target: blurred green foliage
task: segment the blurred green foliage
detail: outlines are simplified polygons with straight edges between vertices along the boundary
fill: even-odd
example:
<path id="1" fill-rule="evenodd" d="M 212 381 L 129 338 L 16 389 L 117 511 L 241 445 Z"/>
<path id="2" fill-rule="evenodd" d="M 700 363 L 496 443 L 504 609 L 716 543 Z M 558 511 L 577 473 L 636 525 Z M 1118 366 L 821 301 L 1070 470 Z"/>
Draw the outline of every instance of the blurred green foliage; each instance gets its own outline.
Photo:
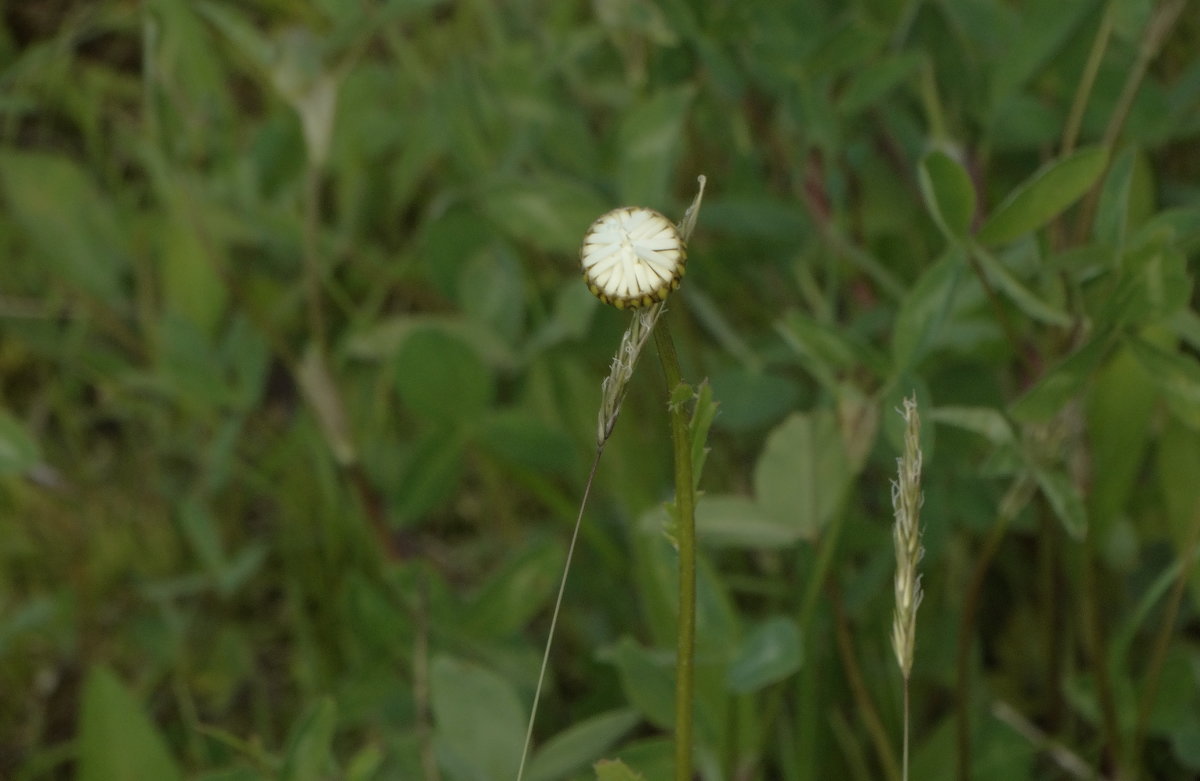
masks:
<path id="1" fill-rule="evenodd" d="M 892 610 L 889 485 L 901 438 L 900 399 L 915 391 L 925 422 L 924 592 L 913 677 L 914 778 L 1062 778 L 1070 759 L 1112 777 L 1185 778 L 1200 774 L 1200 481 L 1200 325 L 1193 286 L 1200 234 L 1200 19 L 1183 0 L 865 0 L 801 3 L 713 1 L 266 0 L 10 3 L 0 29 L 0 704 L 0 777 L 19 779 L 512 779 L 568 533 L 585 482 L 601 382 L 628 315 L 600 307 L 580 283 L 575 254 L 588 223 L 612 206 L 639 203 L 679 217 L 702 172 L 710 187 L 670 316 L 688 380 L 709 379 L 717 408 L 702 485 L 696 754 L 704 779 L 897 778 L 901 682 L 887 642 Z M 675 560 L 662 531 L 671 482 L 664 387 L 646 361 L 599 469 L 538 722 L 530 779 L 591 778 L 593 761 L 601 778 L 669 777 Z"/>

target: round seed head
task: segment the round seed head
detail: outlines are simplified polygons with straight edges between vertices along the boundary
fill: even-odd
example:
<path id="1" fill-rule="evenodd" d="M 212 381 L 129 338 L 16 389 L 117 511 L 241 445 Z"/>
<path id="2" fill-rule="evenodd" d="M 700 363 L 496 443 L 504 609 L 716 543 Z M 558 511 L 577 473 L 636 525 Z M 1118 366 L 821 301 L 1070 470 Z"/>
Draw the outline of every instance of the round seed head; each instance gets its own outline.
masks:
<path id="1" fill-rule="evenodd" d="M 619 308 L 647 306 L 655 302 L 664 300 L 671 291 L 677 288 L 685 270 L 686 248 L 674 225 L 657 211 L 641 207 L 622 207 L 604 214 L 594 222 L 585 235 L 581 251 L 581 261 L 585 280 L 591 292 L 603 301 Z"/>

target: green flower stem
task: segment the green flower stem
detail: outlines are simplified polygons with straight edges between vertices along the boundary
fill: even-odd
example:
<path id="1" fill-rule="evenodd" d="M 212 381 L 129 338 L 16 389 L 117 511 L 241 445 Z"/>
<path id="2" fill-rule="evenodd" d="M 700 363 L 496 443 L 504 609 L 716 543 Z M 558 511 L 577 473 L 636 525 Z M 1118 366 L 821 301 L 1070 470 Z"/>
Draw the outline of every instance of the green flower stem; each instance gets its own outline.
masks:
<path id="1" fill-rule="evenodd" d="M 675 717 L 675 781 L 692 781 L 692 765 L 696 586 L 695 501 L 691 451 L 687 411 L 684 404 L 675 402 L 675 390 L 683 384 L 676 351 L 666 323 L 662 322 L 655 330 L 655 339 L 668 388 L 675 472 L 675 506 L 679 560 L 679 610 L 677 640 Z"/>

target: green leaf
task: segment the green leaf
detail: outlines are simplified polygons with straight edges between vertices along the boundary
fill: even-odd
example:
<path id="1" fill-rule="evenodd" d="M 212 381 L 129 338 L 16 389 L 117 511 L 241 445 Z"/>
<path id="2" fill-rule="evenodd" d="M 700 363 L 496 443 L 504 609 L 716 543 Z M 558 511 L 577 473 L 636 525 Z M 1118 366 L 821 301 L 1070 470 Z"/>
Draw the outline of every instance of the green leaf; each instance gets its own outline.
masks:
<path id="1" fill-rule="evenodd" d="M 766 516 L 778 523 L 793 525 L 807 539 L 815 538 L 838 510 L 851 476 L 835 415 L 829 410 L 823 409 L 810 413 L 792 415 L 772 431 L 756 465 L 754 479 L 756 501 Z"/>
<path id="2" fill-rule="evenodd" d="M 952 426 L 981 435 L 995 445 L 1009 445 L 1015 443 L 1015 436 L 1012 426 L 999 410 L 981 407 L 968 407 L 944 406 L 935 408 L 928 414 L 931 421 Z"/>
<path id="3" fill-rule="evenodd" d="M 138 702 L 112 671 L 102 665 L 92 668 L 84 684 L 80 709 L 79 748 L 77 771 L 79 781 L 138 781 L 143 778 L 163 781 L 182 780 L 183 776 L 158 729 L 147 717 Z"/>
<path id="4" fill-rule="evenodd" d="M 1169 426 L 1164 428 L 1155 461 L 1157 480 L 1163 499 L 1165 522 L 1177 556 L 1185 555 L 1188 541 L 1197 522 L 1197 509 L 1200 505 L 1200 481 L 1196 481 L 1196 475 L 1200 475 L 1200 432 L 1181 426 Z M 1190 570 L 1189 587 L 1193 600 L 1200 604 L 1200 567 L 1193 566 Z"/>
<path id="5" fill-rule="evenodd" d="M 464 622 L 483 637 L 503 636 L 516 632 L 553 599 L 565 558 L 565 554 L 560 545 L 543 541 L 525 546 L 506 561 L 488 580 L 470 601 Z"/>
<path id="6" fill-rule="evenodd" d="M 0 409 L 0 476 L 24 473 L 35 466 L 41 459 L 40 450 L 37 443 L 28 433 L 22 423 L 5 411 Z"/>
<path id="7" fill-rule="evenodd" d="M 579 459 L 577 447 L 561 428 L 547 423 L 528 412 L 520 410 L 502 410 L 486 416 L 477 436 L 478 443 L 499 460 L 505 463 L 546 473 L 568 476 L 577 473 Z"/>
<path id="8" fill-rule="evenodd" d="M 846 116 L 851 116 L 868 109 L 890 91 L 900 86 L 914 72 L 921 62 L 921 55 L 914 51 L 907 51 L 892 55 L 886 56 L 879 61 L 852 71 L 847 85 L 838 98 L 838 111 Z"/>
<path id="9" fill-rule="evenodd" d="M 924 271 L 902 301 L 892 328 L 892 355 L 898 371 L 916 366 L 929 354 L 938 348 L 951 346 L 957 335 L 967 330 L 959 315 L 971 302 L 965 294 L 968 288 L 961 282 L 965 266 L 961 252 L 953 250 Z"/>
<path id="10" fill-rule="evenodd" d="M 1072 321 L 1067 313 L 1045 302 L 1014 276 L 1007 266 L 981 247 L 975 246 L 972 250 L 989 279 L 1006 295 L 1015 303 L 1020 310 L 1033 319 L 1049 324 L 1064 327 L 1069 326 Z"/>
<path id="11" fill-rule="evenodd" d="M 645 781 L 645 776 L 636 772 L 619 760 L 600 760 L 594 766 L 597 781 Z"/>
<path id="12" fill-rule="evenodd" d="M 1153 380 L 1128 349 L 1120 349 L 1098 373 L 1087 395 L 1088 438 L 1091 456 L 1091 489 L 1088 496 L 1089 515 L 1100 539 L 1107 535 L 1112 522 L 1127 512 L 1126 506 L 1142 472 L 1144 455 L 1151 439 L 1152 417 L 1156 406 L 1157 396 Z"/>
<path id="13" fill-rule="evenodd" d="M 1013 190 L 993 213 L 978 233 L 978 240 L 987 245 L 997 245 L 1007 243 L 1044 225 L 1086 193 L 1104 171 L 1108 157 L 1108 149 L 1095 146 L 1079 150 L 1063 158 L 1050 162 Z"/>
<path id="14" fill-rule="evenodd" d="M 617 709 L 597 715 L 569 727 L 551 739 L 537 752 L 530 764 L 526 776 L 531 781 L 556 781 L 567 777 L 595 760 L 638 724 L 640 718 L 634 711 L 627 709 Z"/>
<path id="15" fill-rule="evenodd" d="M 1135 162 L 1138 151 L 1136 147 L 1132 146 L 1123 151 L 1112 164 L 1105 181 L 1098 203 L 1093 225 L 1093 233 L 1098 243 L 1117 248 L 1123 246 L 1128 230 L 1130 199 Z"/>
<path id="16" fill-rule="evenodd" d="M 1109 336 L 1100 333 L 1043 375 L 1033 387 L 1011 405 L 1010 412 L 1015 419 L 1027 422 L 1044 421 L 1056 414 L 1067 402 L 1081 391 L 1108 352 Z"/>
<path id="17" fill-rule="evenodd" d="M 395 377 L 398 394 L 410 412 L 419 418 L 446 424 L 469 423 L 478 419 L 489 406 L 493 393 L 493 382 L 491 374 L 476 351 L 465 341 L 441 329 L 425 328 L 410 334 L 397 355 Z"/>
<path id="18" fill-rule="evenodd" d="M 1036 481 L 1042 493 L 1070 536 L 1076 540 L 1082 540 L 1087 530 L 1088 517 L 1080 492 L 1064 472 L 1034 466 L 1032 470 Z"/>
<path id="19" fill-rule="evenodd" d="M 670 178 L 683 145 L 683 127 L 689 106 L 695 94 L 695 88 L 689 85 L 659 92 L 627 112 L 618 132 L 616 168 L 622 202 L 662 207 L 668 200 Z"/>
<path id="20" fill-rule="evenodd" d="M 668 728 L 674 724 L 674 658 L 672 652 L 655 652 L 645 648 L 626 635 L 611 650 L 611 661 L 615 664 L 626 699 L 647 720 L 659 727 Z"/>
<path id="21" fill-rule="evenodd" d="M 784 616 L 774 616 L 763 621 L 749 633 L 728 669 L 727 682 L 730 691 L 739 694 L 748 694 L 785 679 L 800 669 L 803 658 L 803 647 L 800 628 L 794 619 Z"/>
<path id="22" fill-rule="evenodd" d="M 160 242 L 163 304 L 167 312 L 187 318 L 210 340 L 215 336 L 227 304 L 228 292 L 218 273 L 219 258 L 214 253 L 224 252 L 224 246 L 214 244 L 214 237 L 202 234 L 202 228 L 195 223 L 195 216 L 176 214 L 163 222 L 156 232 Z"/>
<path id="23" fill-rule="evenodd" d="M 462 459 L 466 441 L 462 434 L 447 430 L 443 427 L 436 427 L 420 437 L 414 446 L 396 492 L 393 511 L 398 521 L 405 522 L 415 520 L 448 499 L 454 492 L 460 480 L 463 466 Z"/>
<path id="24" fill-rule="evenodd" d="M 525 283 L 520 262 L 508 243 L 499 243 L 487 252 L 478 253 L 464 265 L 458 279 L 458 301 L 462 312 L 471 319 L 500 336 L 509 344 L 516 344 L 523 329 L 526 309 Z"/>
<path id="25" fill-rule="evenodd" d="M 527 716 L 511 683 L 493 672 L 477 665 L 442 655 L 433 658 L 430 669 L 430 691 L 435 724 L 434 745 L 443 766 L 461 771 L 453 775 L 488 781 L 510 781 L 515 777 L 523 749 Z"/>
<path id="26" fill-rule="evenodd" d="M 66 157 L 32 152 L 18 153 L 8 152 L 0 155 L 0 187 L 8 215 L 28 238 L 30 247 L 49 272 L 56 274 L 71 287 L 119 311 L 129 305 L 122 278 L 128 270 L 131 255 L 125 227 L 119 220 L 114 199 L 97 188 L 88 172 Z"/>
<path id="27" fill-rule="evenodd" d="M 328 777 L 332 764 L 332 742 L 336 719 L 336 706 L 331 697 L 323 697 L 309 707 L 293 727 L 285 754 L 281 777 L 282 781 L 319 781 Z"/>
<path id="28" fill-rule="evenodd" d="M 944 152 L 934 150 L 921 160 L 918 172 L 919 184 L 926 206 L 938 227 L 950 241 L 961 241 L 967 237 L 976 207 L 976 195 L 974 185 L 965 169 L 955 160 Z"/>
<path id="29" fill-rule="evenodd" d="M 488 218 L 512 238 L 551 253 L 577 258 L 584 234 L 591 223 L 613 206 L 592 190 L 570 179 L 543 176 L 503 182 L 487 192 L 481 205 Z"/>
<path id="30" fill-rule="evenodd" d="M 1176 352 L 1169 352 L 1142 339 L 1132 338 L 1127 342 L 1134 355 L 1149 374 L 1171 410 L 1180 421 L 1195 429 L 1200 429 L 1200 364 L 1195 359 Z"/>
<path id="31" fill-rule="evenodd" d="M 704 494 L 696 506 L 696 521 L 698 538 L 707 546 L 758 549 L 776 549 L 791 546 L 803 538 L 803 530 L 792 524 L 784 524 L 767 516 L 755 501 L 739 496 Z"/>
<path id="32" fill-rule="evenodd" d="M 789 379 L 758 371 L 754 371 L 738 367 L 714 371 L 710 379 L 712 390 L 716 397 L 720 399 L 721 412 L 718 422 L 719 429 L 738 432 L 759 431 L 764 427 L 777 421 L 795 406 L 799 393 L 796 383 Z"/>

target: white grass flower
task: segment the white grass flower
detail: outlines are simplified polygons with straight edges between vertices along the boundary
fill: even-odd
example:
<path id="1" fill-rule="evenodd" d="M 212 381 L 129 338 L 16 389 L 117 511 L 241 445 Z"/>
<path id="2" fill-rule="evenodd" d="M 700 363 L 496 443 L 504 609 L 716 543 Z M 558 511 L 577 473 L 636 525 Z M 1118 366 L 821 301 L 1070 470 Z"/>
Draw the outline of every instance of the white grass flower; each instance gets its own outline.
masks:
<path id="1" fill-rule="evenodd" d="M 678 287 L 686 266 L 686 250 L 677 228 L 665 217 L 656 211 L 641 207 L 622 207 L 604 214 L 594 222 L 585 235 L 581 251 L 581 261 L 585 280 L 591 292 L 603 301 L 619 308 L 648 306 L 665 299 L 670 292 Z"/>

